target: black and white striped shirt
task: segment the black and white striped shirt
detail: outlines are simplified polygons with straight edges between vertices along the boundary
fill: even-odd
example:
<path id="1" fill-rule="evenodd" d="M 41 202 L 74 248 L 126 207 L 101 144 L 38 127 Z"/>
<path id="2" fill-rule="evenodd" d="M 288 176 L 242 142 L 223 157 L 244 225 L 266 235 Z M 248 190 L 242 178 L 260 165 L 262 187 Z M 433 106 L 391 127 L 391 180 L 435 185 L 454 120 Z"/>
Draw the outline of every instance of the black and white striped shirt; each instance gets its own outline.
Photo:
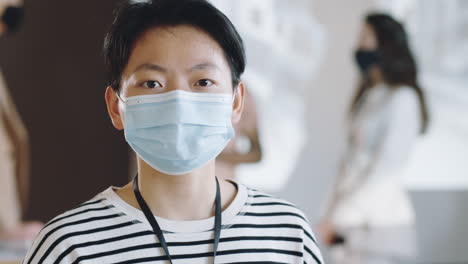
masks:
<path id="1" fill-rule="evenodd" d="M 128 204 L 117 195 L 113 188 L 109 188 L 91 200 L 55 218 L 46 225 L 36 239 L 23 262 L 27 264 L 37 263 L 168 263 L 166 256 L 144 215 L 141 211 Z M 233 202 L 222 213 L 222 229 L 220 242 L 216 259 L 216 263 L 298 263 L 319 264 L 323 263 L 319 249 L 304 214 L 292 204 L 238 184 L 238 192 Z M 157 217 L 158 222 L 165 233 L 172 259 L 176 263 L 191 264 L 212 263 L 213 233 L 214 218 L 194 221 L 173 221 Z"/>

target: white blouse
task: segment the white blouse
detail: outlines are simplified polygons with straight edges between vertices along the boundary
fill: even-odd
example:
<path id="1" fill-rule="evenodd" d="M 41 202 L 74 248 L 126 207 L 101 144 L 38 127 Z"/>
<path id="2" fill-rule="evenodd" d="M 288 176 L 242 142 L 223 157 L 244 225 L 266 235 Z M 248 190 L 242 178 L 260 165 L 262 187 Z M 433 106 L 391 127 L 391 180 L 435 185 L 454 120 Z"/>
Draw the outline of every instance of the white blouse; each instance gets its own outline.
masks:
<path id="1" fill-rule="evenodd" d="M 350 118 L 348 146 L 343 163 L 344 173 L 338 185 L 338 193 L 343 196 L 338 202 L 333 218 L 335 223 L 339 227 L 374 226 L 405 225 L 412 224 L 414 217 L 408 196 L 402 184 L 407 160 L 414 142 L 420 134 L 422 124 L 418 97 L 414 90 L 406 86 L 391 88 L 386 85 L 379 85 L 369 90 L 364 96 L 356 113 Z"/>

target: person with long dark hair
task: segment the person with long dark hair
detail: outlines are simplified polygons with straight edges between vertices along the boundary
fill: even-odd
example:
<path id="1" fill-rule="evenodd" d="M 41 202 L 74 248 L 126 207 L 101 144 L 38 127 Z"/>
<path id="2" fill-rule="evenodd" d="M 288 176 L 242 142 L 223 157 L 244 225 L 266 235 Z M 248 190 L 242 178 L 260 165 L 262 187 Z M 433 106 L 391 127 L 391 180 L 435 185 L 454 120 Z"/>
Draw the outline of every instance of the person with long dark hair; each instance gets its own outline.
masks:
<path id="1" fill-rule="evenodd" d="M 429 116 L 424 93 L 417 80 L 417 66 L 409 46 L 408 37 L 403 26 L 389 15 L 375 13 L 367 15 L 360 37 L 358 47 L 355 53 L 355 59 L 361 73 L 359 85 L 350 107 L 348 145 L 335 186 L 331 201 L 319 228 L 322 241 L 327 244 L 345 243 L 353 253 L 357 263 L 388 263 L 385 256 L 396 256 L 411 253 L 402 251 L 410 248 L 401 243 L 409 242 L 414 216 L 409 200 L 402 183 L 406 162 L 416 139 L 428 130 Z M 353 262 L 348 256 L 346 264 Z M 362 252 L 376 253 L 371 256 Z"/>

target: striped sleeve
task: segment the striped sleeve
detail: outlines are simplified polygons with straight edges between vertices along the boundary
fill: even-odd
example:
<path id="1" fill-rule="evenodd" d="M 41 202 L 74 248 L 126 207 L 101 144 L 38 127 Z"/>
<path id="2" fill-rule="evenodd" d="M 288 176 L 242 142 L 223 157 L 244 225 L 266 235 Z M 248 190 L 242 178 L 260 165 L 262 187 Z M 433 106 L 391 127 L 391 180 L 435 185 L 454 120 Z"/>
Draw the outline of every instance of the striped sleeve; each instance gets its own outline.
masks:
<path id="1" fill-rule="evenodd" d="M 89 202 L 83 204 L 63 214 L 58 216 L 44 226 L 36 238 L 23 261 L 23 264 L 32 264 L 39 263 L 43 264 L 54 263 L 73 263 L 76 257 L 76 254 L 63 254 L 68 251 L 73 245 L 75 239 L 91 234 L 110 228 L 106 223 L 112 219 L 122 219 L 122 214 L 116 213 L 110 205 L 103 203 L 103 199 L 94 199 Z"/>
<path id="2" fill-rule="evenodd" d="M 58 256 L 52 254 L 48 254 L 48 252 L 51 248 L 50 246 L 56 245 L 53 248 L 55 252 L 64 252 L 69 246 L 66 241 L 57 244 L 57 240 L 52 241 L 47 239 L 46 237 L 48 233 L 43 230 L 36 238 L 32 246 L 28 252 L 22 263 L 25 264 L 36 264 L 40 263 L 42 264 L 57 263 L 56 261 Z M 73 263 L 71 256 L 67 256 L 67 257 L 63 259 L 64 263 Z M 45 243 L 42 241 L 48 241 Z"/>
<path id="3" fill-rule="evenodd" d="M 304 263 L 311 264 L 323 264 L 324 262 L 316 239 L 311 229 L 309 224 L 307 224 L 303 226 L 303 251 Z"/>
<path id="4" fill-rule="evenodd" d="M 254 195 L 252 195 L 256 202 L 249 205 L 254 207 L 262 205 L 262 207 L 269 207 L 267 210 L 271 212 L 263 215 L 275 215 L 286 216 L 289 218 L 282 218 L 289 224 L 295 225 L 302 230 L 302 237 L 300 238 L 302 242 L 302 249 L 303 263 L 312 264 L 322 264 L 324 263 L 318 243 L 311 229 L 309 221 L 303 212 L 293 204 L 287 201 L 256 190 L 253 190 Z"/>

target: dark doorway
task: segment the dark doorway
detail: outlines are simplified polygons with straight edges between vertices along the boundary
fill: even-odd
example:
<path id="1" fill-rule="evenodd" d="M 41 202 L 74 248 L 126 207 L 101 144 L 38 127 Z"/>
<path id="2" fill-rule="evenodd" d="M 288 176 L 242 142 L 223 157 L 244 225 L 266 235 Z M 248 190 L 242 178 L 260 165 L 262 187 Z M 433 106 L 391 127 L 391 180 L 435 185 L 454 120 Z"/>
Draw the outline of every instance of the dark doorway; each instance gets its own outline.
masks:
<path id="1" fill-rule="evenodd" d="M 46 221 L 61 212 L 87 200 L 110 185 L 123 185 L 128 179 L 128 152 L 122 133 L 115 130 L 108 118 L 104 101 L 105 81 L 103 58 L 101 53 L 104 34 L 112 20 L 112 11 L 118 0 L 85 0 L 75 1 L 53 0 L 30 0 L 25 3 L 26 12 L 24 25 L 17 35 L 3 37 L 0 41 L 0 63 L 10 91 L 30 134 L 32 166 L 30 203 L 25 218 Z"/>

